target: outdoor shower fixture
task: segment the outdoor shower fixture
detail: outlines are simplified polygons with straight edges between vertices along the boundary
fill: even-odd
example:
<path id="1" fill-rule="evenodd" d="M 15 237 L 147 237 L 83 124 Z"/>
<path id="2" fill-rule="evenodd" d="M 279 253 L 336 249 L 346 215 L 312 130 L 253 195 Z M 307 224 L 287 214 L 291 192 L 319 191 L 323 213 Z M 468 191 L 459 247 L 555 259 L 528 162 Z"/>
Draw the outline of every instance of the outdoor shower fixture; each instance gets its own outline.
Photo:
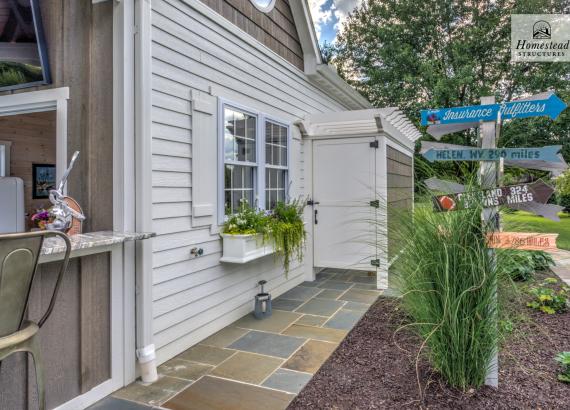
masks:
<path id="1" fill-rule="evenodd" d="M 254 316 L 258 319 L 263 319 L 267 317 L 271 316 L 272 312 L 271 297 L 272 296 L 264 291 L 264 286 L 267 282 L 266 280 L 262 280 L 257 283 L 261 287 L 261 291 L 255 297 L 255 301 Z"/>

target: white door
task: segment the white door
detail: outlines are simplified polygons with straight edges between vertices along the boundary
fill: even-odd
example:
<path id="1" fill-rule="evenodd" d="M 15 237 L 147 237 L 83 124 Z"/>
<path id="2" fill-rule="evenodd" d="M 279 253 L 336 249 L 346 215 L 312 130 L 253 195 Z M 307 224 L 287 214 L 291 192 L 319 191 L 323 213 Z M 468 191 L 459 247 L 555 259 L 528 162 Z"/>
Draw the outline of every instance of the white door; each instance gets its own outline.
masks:
<path id="1" fill-rule="evenodd" d="M 371 207 L 370 202 L 376 199 L 376 156 L 378 150 L 369 145 L 376 140 L 372 137 L 360 138 L 335 139 L 314 141 L 313 150 L 313 191 L 314 263 L 315 267 L 324 267 L 365 270 L 375 270 L 370 261 L 376 258 L 376 225 L 372 222 L 375 218 L 376 208 Z"/>

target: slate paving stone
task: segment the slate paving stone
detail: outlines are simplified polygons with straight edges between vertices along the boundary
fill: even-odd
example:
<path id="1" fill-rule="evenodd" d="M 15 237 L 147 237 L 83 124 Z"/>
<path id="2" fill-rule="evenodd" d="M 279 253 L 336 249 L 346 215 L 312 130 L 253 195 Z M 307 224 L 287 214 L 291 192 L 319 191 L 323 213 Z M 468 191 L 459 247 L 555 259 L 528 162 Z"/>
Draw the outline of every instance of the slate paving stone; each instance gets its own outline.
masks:
<path id="1" fill-rule="evenodd" d="M 314 298 L 325 299 L 336 299 L 345 292 L 343 290 L 339 290 L 325 289 Z"/>
<path id="2" fill-rule="evenodd" d="M 307 287 L 317 287 L 320 282 L 316 281 L 308 282 L 310 281 L 304 281 L 298 286 Z"/>
<path id="3" fill-rule="evenodd" d="M 378 290 L 377 287 L 376 282 L 375 280 L 372 284 L 370 283 L 355 283 L 353 287 L 353 289 L 358 289 L 373 290 L 377 291 Z"/>
<path id="4" fill-rule="evenodd" d="M 338 298 L 340 300 L 351 301 L 361 303 L 373 303 L 380 296 L 380 292 L 368 290 L 360 289 L 351 289 Z"/>
<path id="5" fill-rule="evenodd" d="M 280 297 L 272 301 L 272 308 L 277 310 L 292 311 L 304 303 L 302 300 L 298 300 L 286 299 Z"/>
<path id="6" fill-rule="evenodd" d="M 292 323 L 296 321 L 301 315 L 297 313 L 276 310 L 268 317 L 260 320 L 255 318 L 253 314 L 249 314 L 240 319 L 232 325 L 238 327 L 248 329 L 256 330 L 279 333 L 286 328 Z"/>
<path id="7" fill-rule="evenodd" d="M 340 308 L 344 305 L 344 302 L 334 300 L 324 299 L 320 299 L 316 298 L 310 300 L 299 308 L 298 307 L 297 312 L 316 315 L 323 316 L 330 316 Z"/>
<path id="8" fill-rule="evenodd" d="M 267 410 L 278 410 L 285 409 L 296 395 L 292 394 L 257 386 L 209 376 L 202 378 L 191 386 L 164 404 L 162 407 L 173 410 Z"/>
<path id="9" fill-rule="evenodd" d="M 291 393 L 298 394 L 309 381 L 312 377 L 310 374 L 302 373 L 285 369 L 277 369 L 263 384 L 263 386 L 285 391 Z"/>
<path id="10" fill-rule="evenodd" d="M 338 344 L 315 340 L 310 340 L 300 348 L 282 367 L 287 369 L 310 373 L 316 373 L 329 356 L 333 353 Z"/>
<path id="11" fill-rule="evenodd" d="M 351 282 L 367 284 L 374 284 L 378 281 L 377 280 L 375 276 L 353 276 L 350 280 Z"/>
<path id="12" fill-rule="evenodd" d="M 254 384 L 259 384 L 264 380 L 282 364 L 282 359 L 244 352 L 239 352 L 214 369 L 210 375 L 232 379 Z"/>
<path id="13" fill-rule="evenodd" d="M 348 310 L 341 309 L 328 321 L 322 326 L 325 328 L 330 328 L 348 330 L 352 329 L 360 319 L 364 313 L 360 311 Z"/>
<path id="14" fill-rule="evenodd" d="M 306 326 L 294 324 L 287 329 L 282 334 L 292 336 L 331 342 L 335 343 L 339 343 L 345 337 L 348 332 L 344 330 L 328 328 L 323 328 L 310 326 Z"/>
<path id="15" fill-rule="evenodd" d="M 306 301 L 318 294 L 322 290 L 314 287 L 310 287 L 298 286 L 281 295 L 280 298 L 294 300 Z"/>
<path id="16" fill-rule="evenodd" d="M 119 398 L 146 404 L 153 406 L 159 406 L 164 402 L 190 385 L 192 382 L 176 378 L 160 375 L 158 381 L 149 385 L 144 385 L 140 382 L 136 382 L 112 394 L 115 398 Z"/>
<path id="17" fill-rule="evenodd" d="M 196 380 L 203 375 L 209 372 L 213 369 L 213 366 L 188 361 L 175 358 L 168 361 L 158 367 L 158 372 L 164 375 L 192 381 Z"/>
<path id="18" fill-rule="evenodd" d="M 151 407 L 127 400 L 119 399 L 112 397 L 107 397 L 102 400 L 87 408 L 87 410 L 149 410 L 154 409 Z"/>
<path id="19" fill-rule="evenodd" d="M 233 349 L 268 355 L 283 358 L 287 358 L 305 342 L 305 338 L 287 336 L 261 332 L 251 331 L 228 347 Z"/>
<path id="20" fill-rule="evenodd" d="M 308 326 L 314 326 L 319 327 L 326 322 L 329 318 L 330 317 L 322 316 L 308 315 L 304 315 L 298 320 L 294 323 L 296 324 Z"/>
<path id="21" fill-rule="evenodd" d="M 212 346 L 198 344 L 182 353 L 175 358 L 197 362 L 210 365 L 217 365 L 225 360 L 235 353 L 235 351 L 220 348 Z"/>
<path id="22" fill-rule="evenodd" d="M 350 310 L 352 310 L 362 312 L 367 312 L 371 305 L 372 304 L 353 302 L 347 302 L 343 307 L 343 309 Z"/>
<path id="23" fill-rule="evenodd" d="M 211 336 L 203 340 L 200 344 L 219 347 L 226 347 L 244 335 L 249 330 L 239 328 L 232 326 L 230 326 L 223 329 Z"/>
<path id="24" fill-rule="evenodd" d="M 332 280 L 328 280 L 323 282 L 318 285 L 319 288 L 327 289 L 342 290 L 346 290 L 350 288 L 353 284 L 349 282 L 343 282 Z"/>

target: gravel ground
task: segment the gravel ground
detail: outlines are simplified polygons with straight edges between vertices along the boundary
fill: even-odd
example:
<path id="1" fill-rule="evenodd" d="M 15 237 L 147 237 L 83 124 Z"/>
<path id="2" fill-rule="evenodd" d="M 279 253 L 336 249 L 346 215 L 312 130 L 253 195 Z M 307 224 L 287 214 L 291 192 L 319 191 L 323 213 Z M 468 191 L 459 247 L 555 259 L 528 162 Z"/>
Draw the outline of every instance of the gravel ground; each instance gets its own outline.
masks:
<path id="1" fill-rule="evenodd" d="M 449 387 L 430 367 L 425 359 L 420 359 L 416 370 L 416 356 L 421 343 L 419 338 L 411 332 L 404 330 L 396 334 L 395 330 L 405 322 L 405 316 L 399 308 L 396 299 L 381 298 L 366 314 L 304 389 L 291 404 L 289 409 L 480 409 L 570 409 L 570 385 L 557 381 L 557 364 L 552 358 L 561 351 L 570 351 L 570 313 L 551 315 L 542 314 L 525 307 L 525 301 L 514 302 L 510 308 L 527 318 L 517 323 L 515 330 L 504 343 L 500 355 L 500 390 L 484 387 L 476 391 L 463 392 Z M 419 389 L 420 384 L 423 392 L 423 398 Z"/>

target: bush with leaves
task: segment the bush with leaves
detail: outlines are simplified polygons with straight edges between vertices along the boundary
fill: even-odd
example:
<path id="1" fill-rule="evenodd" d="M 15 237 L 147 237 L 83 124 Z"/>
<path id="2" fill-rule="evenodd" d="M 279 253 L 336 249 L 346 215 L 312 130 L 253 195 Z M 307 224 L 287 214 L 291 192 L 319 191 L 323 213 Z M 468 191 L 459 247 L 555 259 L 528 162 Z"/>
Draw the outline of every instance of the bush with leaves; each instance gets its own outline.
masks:
<path id="1" fill-rule="evenodd" d="M 547 314 L 563 313 L 567 310 L 568 306 L 567 307 L 568 300 L 567 296 L 569 289 L 565 286 L 558 290 L 548 285 L 555 285 L 559 282 L 553 278 L 547 278 L 539 285 L 530 288 L 529 293 L 533 298 L 527 305 L 529 307 L 540 311 Z"/>
<path id="2" fill-rule="evenodd" d="M 562 372 L 558 374 L 558 380 L 559 380 L 566 383 L 570 383 L 570 352 L 562 352 L 556 356 L 555 360 L 561 364 L 562 368 Z"/>
<path id="3" fill-rule="evenodd" d="M 550 254 L 543 251 L 533 251 L 509 249 L 499 249 L 497 252 L 497 258 L 501 260 L 500 264 L 504 274 L 508 275 L 513 281 L 529 281 L 537 271 L 545 271 L 554 265 L 554 261 Z"/>

